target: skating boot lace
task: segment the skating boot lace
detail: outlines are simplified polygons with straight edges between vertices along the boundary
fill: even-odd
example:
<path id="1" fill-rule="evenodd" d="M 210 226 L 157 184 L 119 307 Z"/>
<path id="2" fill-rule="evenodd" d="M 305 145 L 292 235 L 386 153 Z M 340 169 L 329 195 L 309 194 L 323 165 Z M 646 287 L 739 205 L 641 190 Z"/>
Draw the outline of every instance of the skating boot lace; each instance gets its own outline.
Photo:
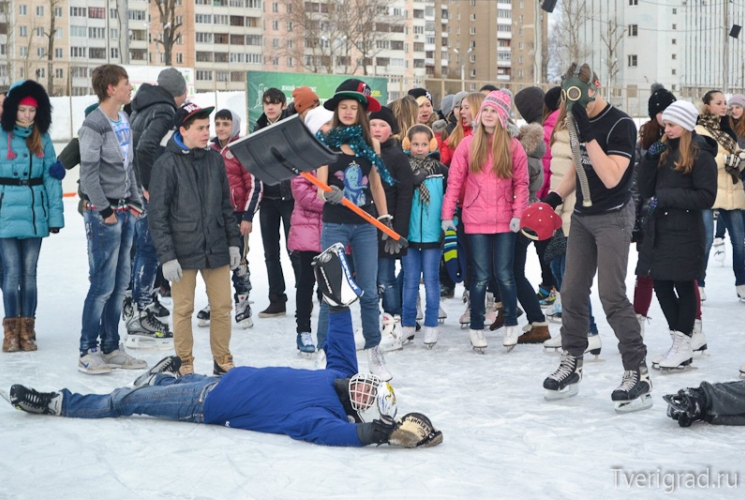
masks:
<path id="1" fill-rule="evenodd" d="M 575 371 L 576 365 L 576 358 L 570 355 L 564 355 L 561 360 L 560 367 L 549 377 L 559 382 L 561 382 L 567 378 Z"/>

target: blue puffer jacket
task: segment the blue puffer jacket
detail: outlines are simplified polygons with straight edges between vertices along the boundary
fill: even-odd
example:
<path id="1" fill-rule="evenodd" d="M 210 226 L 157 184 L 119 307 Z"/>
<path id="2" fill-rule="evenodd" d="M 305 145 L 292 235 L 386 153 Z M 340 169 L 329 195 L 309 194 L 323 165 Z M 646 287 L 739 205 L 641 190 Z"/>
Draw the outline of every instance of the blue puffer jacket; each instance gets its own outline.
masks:
<path id="1" fill-rule="evenodd" d="M 61 181 L 49 175 L 49 168 L 57 160 L 51 139 L 47 133 L 42 136 L 44 154 L 41 158 L 29 151 L 26 144 L 26 139 L 32 132 L 32 128 L 23 128 L 17 125 L 11 134 L 0 129 L 0 179 L 17 179 L 34 183 L 34 179 L 41 179 L 41 185 L 10 185 L 0 184 L 0 238 L 18 238 L 45 237 L 49 235 L 49 228 L 63 228 L 64 224 Z M 11 135 L 10 146 L 16 156 L 13 160 L 8 158 L 9 135 Z"/>
<path id="2" fill-rule="evenodd" d="M 447 176 L 448 168 L 440 163 L 437 171 L 425 178 L 422 182 L 428 188 L 430 195 L 430 203 L 424 204 L 420 198 L 420 190 L 418 186 L 414 191 L 409 226 L 408 240 L 410 245 L 415 248 L 439 248 L 442 234 L 441 225 L 441 212 L 444 195 L 447 185 Z"/>

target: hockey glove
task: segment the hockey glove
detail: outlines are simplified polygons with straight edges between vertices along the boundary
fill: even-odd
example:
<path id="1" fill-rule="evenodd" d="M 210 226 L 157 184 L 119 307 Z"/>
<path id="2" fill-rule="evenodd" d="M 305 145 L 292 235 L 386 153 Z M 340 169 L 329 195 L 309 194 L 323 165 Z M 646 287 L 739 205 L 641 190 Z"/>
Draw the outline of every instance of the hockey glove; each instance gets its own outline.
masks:
<path id="1" fill-rule="evenodd" d="M 542 202 L 546 203 L 551 206 L 554 210 L 563 203 L 563 201 L 560 195 L 554 191 L 550 191 L 548 195 L 541 200 Z"/>
<path id="2" fill-rule="evenodd" d="M 393 432 L 398 428 L 398 424 L 389 417 L 384 417 L 380 419 L 373 420 L 373 422 L 357 424 L 357 436 L 364 445 L 369 445 L 373 444 L 378 445 L 388 443 Z"/>
<path id="3" fill-rule="evenodd" d="M 178 283 L 182 277 L 182 269 L 177 259 L 173 259 L 163 264 L 162 267 L 163 276 L 166 280 Z"/>
<path id="4" fill-rule="evenodd" d="M 665 144 L 660 141 L 657 141 L 651 145 L 645 154 L 645 158 L 652 161 L 657 160 L 660 156 L 667 148 Z"/>
<path id="5" fill-rule="evenodd" d="M 323 195 L 326 202 L 333 204 L 340 204 L 344 197 L 343 191 L 339 187 L 335 186 L 331 186 L 331 191 L 326 192 L 325 191 Z"/>
<path id="6" fill-rule="evenodd" d="M 392 433 L 388 442 L 392 446 L 408 448 L 425 447 L 431 447 L 442 443 L 443 439 L 442 431 L 435 430 L 429 418 L 420 413 L 409 413 L 402 418 L 398 426 Z"/>
<path id="7" fill-rule="evenodd" d="M 573 116 L 578 132 L 580 142 L 584 143 L 588 143 L 595 139 L 594 133 L 585 108 L 579 105 L 572 106 L 571 112 Z"/>

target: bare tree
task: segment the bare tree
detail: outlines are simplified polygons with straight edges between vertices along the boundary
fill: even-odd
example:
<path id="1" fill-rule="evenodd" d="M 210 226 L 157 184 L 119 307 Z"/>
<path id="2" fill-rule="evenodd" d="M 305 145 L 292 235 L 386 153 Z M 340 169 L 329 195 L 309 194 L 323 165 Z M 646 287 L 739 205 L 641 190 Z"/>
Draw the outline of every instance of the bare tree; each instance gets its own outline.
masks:
<path id="1" fill-rule="evenodd" d="M 593 51 L 591 47 L 585 43 L 582 34 L 582 29 L 590 15 L 586 0 L 561 0 L 561 16 L 559 21 L 550 28 L 549 39 L 549 79 L 555 78 L 561 75 L 571 62 L 582 62 L 586 60 L 592 55 Z"/>
<path id="2" fill-rule="evenodd" d="M 347 0 L 346 11 L 352 14 L 347 27 L 349 31 L 345 33 L 349 47 L 356 51 L 352 73 L 356 72 L 358 68 L 362 65 L 363 75 L 368 75 L 368 65 L 383 48 L 377 42 L 389 39 L 391 26 L 388 22 L 389 10 L 392 0 Z"/>
<path id="3" fill-rule="evenodd" d="M 50 20 L 49 29 L 44 33 L 47 38 L 47 48 L 46 52 L 47 60 L 47 91 L 50 95 L 54 95 L 54 53 L 56 34 L 56 23 L 55 8 L 63 3 L 63 0 L 47 0 L 48 1 Z"/>
<path id="4" fill-rule="evenodd" d="M 601 39 L 605 53 L 605 63 L 607 75 L 606 87 L 608 87 L 608 95 L 613 101 L 613 92 L 616 81 L 616 77 L 620 70 L 618 58 L 618 46 L 622 41 L 626 32 L 622 25 L 620 26 L 616 17 L 607 20 L 605 33 L 601 33 Z"/>
<path id="5" fill-rule="evenodd" d="M 14 39 L 15 26 L 14 15 L 15 2 L 11 0 L 2 0 L 0 3 L 0 17 L 2 18 L 5 25 L 6 45 L 6 54 L 7 68 L 8 84 L 12 83 L 15 79 L 16 70 L 15 65 L 14 50 L 15 46 Z"/>
<path id="6" fill-rule="evenodd" d="M 181 0 L 151 0 L 149 1 L 157 6 L 159 14 L 159 22 L 162 30 L 159 37 L 156 38 L 155 43 L 161 45 L 163 49 L 166 66 L 172 66 L 172 58 L 173 48 L 180 35 L 180 29 L 182 26 L 182 22 L 177 22 L 176 10 L 181 4 Z"/>

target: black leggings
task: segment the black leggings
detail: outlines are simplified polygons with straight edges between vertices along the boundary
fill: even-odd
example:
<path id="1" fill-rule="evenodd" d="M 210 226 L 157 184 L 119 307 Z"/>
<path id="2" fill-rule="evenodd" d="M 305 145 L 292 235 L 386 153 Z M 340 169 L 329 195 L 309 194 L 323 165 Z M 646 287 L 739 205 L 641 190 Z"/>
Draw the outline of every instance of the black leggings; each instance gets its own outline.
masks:
<path id="1" fill-rule="evenodd" d="M 669 326 L 669 330 L 682 332 L 690 337 L 692 334 L 697 310 L 696 285 L 696 281 L 687 281 L 653 280 L 654 289 Z"/>
<path id="2" fill-rule="evenodd" d="M 297 333 L 311 333 L 311 315 L 313 307 L 313 292 L 315 284 L 315 279 L 314 270 L 312 266 L 312 259 L 318 255 L 318 252 L 306 251 L 292 252 L 297 255 L 298 267 L 299 274 L 296 286 L 296 327 Z"/>

